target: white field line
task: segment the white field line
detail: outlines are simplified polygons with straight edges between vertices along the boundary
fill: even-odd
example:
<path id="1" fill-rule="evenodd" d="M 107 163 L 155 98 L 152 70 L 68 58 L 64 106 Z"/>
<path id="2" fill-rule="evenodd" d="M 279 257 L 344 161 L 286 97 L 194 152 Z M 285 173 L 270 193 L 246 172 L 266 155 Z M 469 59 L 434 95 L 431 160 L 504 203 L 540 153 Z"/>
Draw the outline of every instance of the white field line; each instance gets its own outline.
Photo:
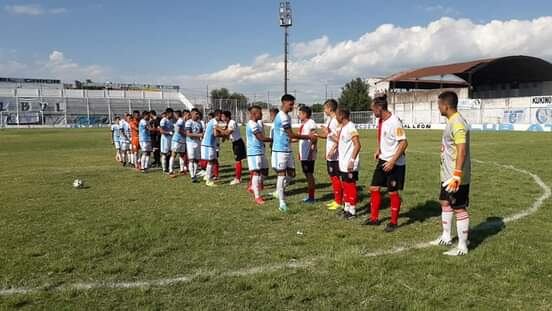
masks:
<path id="1" fill-rule="evenodd" d="M 118 282 L 104 282 L 74 283 L 52 287 L 47 285 L 40 287 L 28 288 L 24 287 L 16 288 L 0 289 L 0 296 L 10 296 L 20 294 L 30 294 L 48 291 L 65 291 L 72 290 L 83 291 L 97 289 L 128 289 L 158 287 L 162 287 L 191 282 L 195 279 L 206 277 L 238 277 L 273 272 L 285 269 L 297 269 L 306 268 L 313 265 L 315 261 L 323 259 L 325 257 L 317 257 L 310 260 L 294 261 L 287 263 L 271 265 L 266 265 L 245 269 L 223 272 L 206 271 L 187 276 L 138 281 Z M 526 217 L 536 212 L 552 194 L 551 188 L 537 175 L 526 170 L 520 169 L 510 165 L 505 165 L 494 162 L 488 162 L 477 160 L 472 160 L 473 162 L 481 164 L 491 164 L 500 168 L 511 170 L 530 176 L 534 181 L 542 190 L 542 195 L 534 201 L 530 207 L 522 211 L 504 218 L 502 222 L 506 223 L 513 222 Z M 385 250 L 363 253 L 360 255 L 368 257 L 374 257 L 392 255 L 403 252 L 408 251 L 427 248 L 431 246 L 428 241 L 412 245 Z M 488 224 L 489 226 L 500 225 L 500 222 Z M 428 153 L 426 152 L 408 151 L 419 153 Z"/>

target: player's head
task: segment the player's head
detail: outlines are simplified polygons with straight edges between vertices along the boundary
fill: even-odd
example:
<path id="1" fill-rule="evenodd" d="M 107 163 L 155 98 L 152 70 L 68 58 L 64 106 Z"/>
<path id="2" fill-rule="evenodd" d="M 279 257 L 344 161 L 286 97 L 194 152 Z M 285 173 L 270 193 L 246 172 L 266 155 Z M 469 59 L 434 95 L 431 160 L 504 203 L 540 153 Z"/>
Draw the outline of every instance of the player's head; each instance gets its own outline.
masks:
<path id="1" fill-rule="evenodd" d="M 177 118 L 182 118 L 183 116 L 183 115 L 182 111 L 178 110 L 176 111 L 173 112 L 173 113 L 176 117 Z"/>
<path id="2" fill-rule="evenodd" d="M 142 118 L 146 120 L 150 120 L 151 115 L 150 111 L 143 111 L 142 114 Z"/>
<path id="3" fill-rule="evenodd" d="M 438 96 L 438 107 L 440 112 L 442 116 L 449 116 L 456 112 L 457 112 L 458 101 L 458 97 L 456 93 L 452 91 L 445 91 Z"/>
<path id="4" fill-rule="evenodd" d="M 341 124 L 350 119 L 350 111 L 348 108 L 344 107 L 338 107 L 338 109 L 336 111 L 336 120 Z"/>
<path id="5" fill-rule="evenodd" d="M 191 111 L 190 115 L 192 120 L 196 121 L 199 120 L 200 116 L 200 112 L 197 108 L 193 108 Z"/>
<path id="6" fill-rule="evenodd" d="M 209 112 L 208 115 L 208 120 L 210 120 L 214 118 L 215 118 L 215 113 L 213 112 Z"/>
<path id="7" fill-rule="evenodd" d="M 329 99 L 325 101 L 324 106 L 324 112 L 326 115 L 330 115 L 336 112 L 338 104 L 336 100 L 334 99 Z"/>
<path id="8" fill-rule="evenodd" d="M 129 121 L 131 117 L 131 114 L 129 113 L 125 113 L 124 115 L 124 119 L 127 121 Z"/>
<path id="9" fill-rule="evenodd" d="M 161 114 L 161 118 L 167 118 L 167 113 L 166 112 L 162 112 Z"/>
<path id="10" fill-rule="evenodd" d="M 273 121 L 276 116 L 279 112 L 279 109 L 277 108 L 271 108 L 269 112 L 270 116 L 270 120 Z"/>
<path id="11" fill-rule="evenodd" d="M 221 119 L 223 122 L 227 122 L 231 120 L 231 112 L 229 111 L 222 111 L 221 115 Z"/>
<path id="12" fill-rule="evenodd" d="M 289 94 L 284 94 L 281 99 L 282 109 L 285 113 L 289 113 L 289 112 L 293 111 L 295 103 L 295 99 L 296 100 L 294 96 Z"/>
<path id="13" fill-rule="evenodd" d="M 151 110 L 150 113 L 152 119 L 156 119 L 157 118 L 157 114 L 155 110 Z"/>
<path id="14" fill-rule="evenodd" d="M 134 110 L 132 114 L 132 117 L 137 120 L 140 118 L 140 111 L 136 110 Z"/>
<path id="15" fill-rule="evenodd" d="M 221 119 L 222 111 L 221 109 L 217 109 L 214 111 L 214 115 L 217 121 L 220 121 Z"/>
<path id="16" fill-rule="evenodd" d="M 381 118 L 382 115 L 384 111 L 388 111 L 388 106 L 387 95 L 386 94 L 379 96 L 375 97 L 373 101 L 372 102 L 371 108 L 376 118 Z"/>
<path id="17" fill-rule="evenodd" d="M 312 115 L 312 109 L 309 107 L 304 105 L 299 108 L 299 118 L 302 122 L 303 121 L 310 119 Z"/>
<path id="18" fill-rule="evenodd" d="M 167 108 L 165 111 L 166 117 L 170 119 L 171 118 L 173 117 L 174 111 L 172 108 Z"/>
<path id="19" fill-rule="evenodd" d="M 181 112 L 181 116 L 185 119 L 183 120 L 189 120 L 191 117 L 191 111 L 186 109 Z"/>
<path id="20" fill-rule="evenodd" d="M 256 122 L 262 118 L 262 108 L 258 105 L 253 105 L 248 108 L 250 121 L 251 120 Z"/>

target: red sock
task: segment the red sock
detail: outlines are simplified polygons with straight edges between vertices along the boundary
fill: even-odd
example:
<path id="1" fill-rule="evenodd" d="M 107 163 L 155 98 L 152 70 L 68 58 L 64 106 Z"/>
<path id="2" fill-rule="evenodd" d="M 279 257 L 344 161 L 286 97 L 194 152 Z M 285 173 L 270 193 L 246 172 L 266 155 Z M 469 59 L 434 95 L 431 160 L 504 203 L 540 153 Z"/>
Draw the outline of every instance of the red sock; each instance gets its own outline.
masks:
<path id="1" fill-rule="evenodd" d="M 235 163 L 235 178 L 239 180 L 241 180 L 242 170 L 242 165 L 241 161 Z"/>
<path id="2" fill-rule="evenodd" d="M 377 221 L 379 218 L 379 212 L 381 205 L 381 195 L 380 191 L 371 191 L 371 218 L 370 216 L 371 221 Z"/>
<path id="3" fill-rule="evenodd" d="M 348 203 L 353 206 L 356 206 L 358 198 L 357 197 L 357 191 L 356 182 L 348 182 L 349 192 L 349 201 Z"/>
<path id="4" fill-rule="evenodd" d="M 308 196 L 310 199 L 314 199 L 315 197 L 315 188 L 309 188 L 308 191 Z"/>
<path id="5" fill-rule="evenodd" d="M 207 163 L 208 162 L 204 160 L 200 160 L 199 163 L 200 168 L 204 170 L 205 168 L 206 170 Z"/>
<path id="6" fill-rule="evenodd" d="M 341 181 L 339 177 L 337 176 L 331 176 L 331 181 L 333 189 L 334 195 L 334 199 L 337 204 L 342 205 L 343 203 L 343 191 Z"/>
<path id="7" fill-rule="evenodd" d="M 391 193 L 390 193 L 391 213 L 391 224 L 397 225 L 398 223 L 399 213 L 400 211 L 401 199 L 398 193 L 397 192 L 393 192 Z"/>
<path id="8" fill-rule="evenodd" d="M 213 176 L 215 177 L 219 177 L 219 165 L 218 160 L 215 160 L 215 162 L 213 168 Z"/>

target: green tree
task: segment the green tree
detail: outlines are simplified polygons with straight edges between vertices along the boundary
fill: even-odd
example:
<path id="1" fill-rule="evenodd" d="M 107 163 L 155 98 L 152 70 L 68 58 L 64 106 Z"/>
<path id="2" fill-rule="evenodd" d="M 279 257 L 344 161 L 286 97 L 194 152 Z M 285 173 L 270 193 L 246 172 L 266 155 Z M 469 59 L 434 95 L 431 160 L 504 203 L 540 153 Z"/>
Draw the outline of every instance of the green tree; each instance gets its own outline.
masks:
<path id="1" fill-rule="evenodd" d="M 218 107 L 220 100 L 232 100 L 231 102 L 237 101 L 238 103 L 243 104 L 247 103 L 248 99 L 247 98 L 244 94 L 235 92 L 231 93 L 228 89 L 224 88 L 219 88 L 221 89 L 215 89 L 210 92 L 211 98 L 211 106 L 214 107 Z"/>
<path id="2" fill-rule="evenodd" d="M 360 78 L 356 78 L 345 84 L 345 85 L 342 89 L 342 93 L 339 99 L 339 103 L 340 105 L 348 108 L 352 111 L 365 111 L 370 110 L 370 107 L 372 99 L 370 97 L 368 92 L 369 86 Z"/>
<path id="3" fill-rule="evenodd" d="M 322 112 L 324 111 L 324 107 L 323 104 L 316 103 L 311 106 L 312 111 L 315 112 Z"/>

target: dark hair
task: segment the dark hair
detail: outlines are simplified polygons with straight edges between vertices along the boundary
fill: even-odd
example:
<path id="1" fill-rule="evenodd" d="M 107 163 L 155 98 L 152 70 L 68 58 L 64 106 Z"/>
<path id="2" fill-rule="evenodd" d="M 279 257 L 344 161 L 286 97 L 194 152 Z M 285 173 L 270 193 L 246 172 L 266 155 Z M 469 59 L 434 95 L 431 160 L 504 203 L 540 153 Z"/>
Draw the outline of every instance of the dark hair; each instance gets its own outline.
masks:
<path id="1" fill-rule="evenodd" d="M 151 110 L 150 113 L 151 115 L 156 116 L 157 116 L 157 114 L 155 110 Z"/>
<path id="2" fill-rule="evenodd" d="M 288 101 L 294 101 L 296 100 L 294 96 L 290 94 L 286 94 L 281 97 L 281 102 Z"/>
<path id="3" fill-rule="evenodd" d="M 350 110 L 347 108 L 343 106 L 341 106 L 337 108 L 336 112 L 337 114 L 341 114 L 345 119 L 349 119 L 350 117 Z"/>
<path id="4" fill-rule="evenodd" d="M 164 111 L 167 113 L 172 113 L 175 111 L 171 108 L 168 108 Z"/>
<path id="5" fill-rule="evenodd" d="M 200 113 L 199 109 L 197 108 L 192 108 L 191 111 L 192 112 Z"/>
<path id="6" fill-rule="evenodd" d="M 312 109 L 310 107 L 303 105 L 305 106 L 301 106 L 299 109 L 300 112 L 304 112 L 307 116 L 309 118 L 310 118 L 312 114 Z"/>
<path id="7" fill-rule="evenodd" d="M 338 104 L 338 102 L 334 99 L 329 99 L 325 101 L 324 106 L 330 107 L 328 108 L 333 112 L 335 112 L 337 108 Z"/>
<path id="8" fill-rule="evenodd" d="M 150 114 L 150 112 L 148 111 L 143 111 L 142 114 L 142 116 L 145 116 Z"/>
<path id="9" fill-rule="evenodd" d="M 438 96 L 438 99 L 443 101 L 450 107 L 454 109 L 457 109 L 458 103 L 458 96 L 455 92 L 451 91 L 445 91 Z"/>
<path id="10" fill-rule="evenodd" d="M 229 111 L 222 111 L 222 114 L 229 119 L 231 119 L 231 112 Z"/>
<path id="11" fill-rule="evenodd" d="M 181 113 L 190 113 L 190 110 L 186 109 L 185 109 L 181 111 L 183 112 Z"/>
<path id="12" fill-rule="evenodd" d="M 116 120 L 120 119 L 120 116 L 115 116 L 114 119 Z"/>
<path id="13" fill-rule="evenodd" d="M 214 118 L 215 116 L 215 112 L 209 112 L 208 115 L 208 117 Z"/>
<path id="14" fill-rule="evenodd" d="M 213 111 L 214 115 L 219 115 L 224 112 L 220 109 L 217 109 Z"/>
<path id="15" fill-rule="evenodd" d="M 248 106 L 248 111 L 253 111 L 251 110 L 257 109 L 262 111 L 262 107 L 258 105 L 253 105 L 249 107 Z"/>
<path id="16" fill-rule="evenodd" d="M 174 112 L 174 113 L 177 117 L 178 118 L 182 117 L 183 113 L 179 110 L 175 111 Z"/>
<path id="17" fill-rule="evenodd" d="M 374 98 L 373 103 L 375 105 L 379 106 L 383 109 L 386 110 L 388 109 L 388 105 L 387 96 L 386 94 L 382 95 L 381 95 Z"/>
<path id="18" fill-rule="evenodd" d="M 271 113 L 278 114 L 279 113 L 279 109 L 277 108 L 271 108 L 269 112 Z"/>

